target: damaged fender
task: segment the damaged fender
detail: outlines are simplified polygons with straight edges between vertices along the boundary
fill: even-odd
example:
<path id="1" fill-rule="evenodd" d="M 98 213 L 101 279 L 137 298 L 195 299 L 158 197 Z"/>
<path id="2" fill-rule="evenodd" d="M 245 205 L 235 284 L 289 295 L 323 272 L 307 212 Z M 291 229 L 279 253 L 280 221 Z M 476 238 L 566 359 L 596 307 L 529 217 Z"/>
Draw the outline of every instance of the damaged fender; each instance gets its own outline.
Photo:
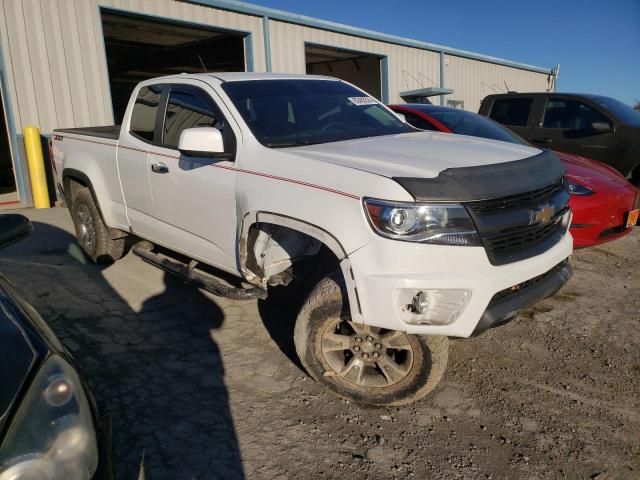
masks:
<path id="1" fill-rule="evenodd" d="M 333 252 L 339 262 L 346 286 L 352 319 L 363 324 L 362 314 L 353 273 L 348 256 L 342 245 L 332 234 L 310 223 L 284 215 L 267 212 L 253 212 L 245 215 L 242 224 L 238 252 L 240 269 L 248 282 L 262 286 L 287 284 L 290 280 L 288 270 L 295 261 L 303 257 L 317 254 L 323 245 Z M 251 233 L 252 227 L 258 230 L 256 234 Z"/>

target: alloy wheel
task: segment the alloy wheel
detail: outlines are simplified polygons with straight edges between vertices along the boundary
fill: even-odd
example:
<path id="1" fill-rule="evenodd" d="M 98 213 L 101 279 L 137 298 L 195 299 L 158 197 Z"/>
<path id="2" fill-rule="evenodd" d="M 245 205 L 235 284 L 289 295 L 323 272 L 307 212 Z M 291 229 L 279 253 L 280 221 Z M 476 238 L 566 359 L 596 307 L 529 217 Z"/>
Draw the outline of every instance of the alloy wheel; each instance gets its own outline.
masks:
<path id="1" fill-rule="evenodd" d="M 414 348 L 408 335 L 402 332 L 386 330 L 336 318 L 326 326 L 321 337 L 321 349 L 324 359 L 331 369 L 325 375 L 336 375 L 348 382 L 361 387 L 387 387 L 397 384 L 406 378 L 411 371 L 414 359 Z"/>

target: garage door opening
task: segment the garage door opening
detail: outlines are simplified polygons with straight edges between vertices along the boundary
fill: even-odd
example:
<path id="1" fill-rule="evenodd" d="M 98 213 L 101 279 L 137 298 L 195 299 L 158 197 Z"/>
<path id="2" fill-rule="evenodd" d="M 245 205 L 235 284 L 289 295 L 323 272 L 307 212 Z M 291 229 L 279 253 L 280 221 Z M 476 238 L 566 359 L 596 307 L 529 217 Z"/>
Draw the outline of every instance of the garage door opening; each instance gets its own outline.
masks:
<path id="1" fill-rule="evenodd" d="M 101 10 L 101 15 L 114 115 L 116 123 L 121 121 L 131 93 L 137 83 L 150 78 L 179 73 L 195 73 L 223 71 L 246 71 L 244 38 L 246 34 L 188 24 L 180 22 L 155 20 L 147 17 L 127 15 L 107 10 Z"/>
<path id="2" fill-rule="evenodd" d="M 2 93 L 0 90 L 0 206 L 9 204 L 16 203 L 18 199 L 16 188 L 15 174 L 10 145 L 10 139 L 5 114 Z"/>
<path id="3" fill-rule="evenodd" d="M 382 100 L 381 69 L 381 61 L 383 57 L 365 53 L 311 44 L 305 44 L 305 52 L 306 70 L 308 74 L 328 75 L 342 79 L 351 83 L 366 91 L 377 99 Z"/>

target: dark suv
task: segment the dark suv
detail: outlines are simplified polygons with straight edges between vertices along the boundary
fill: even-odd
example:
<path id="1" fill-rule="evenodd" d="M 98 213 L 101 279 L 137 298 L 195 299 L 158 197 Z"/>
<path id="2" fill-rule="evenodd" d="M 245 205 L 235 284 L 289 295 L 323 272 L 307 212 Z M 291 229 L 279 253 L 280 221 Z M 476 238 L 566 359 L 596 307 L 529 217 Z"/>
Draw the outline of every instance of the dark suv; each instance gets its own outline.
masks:
<path id="1" fill-rule="evenodd" d="M 479 112 L 506 126 L 533 144 L 541 148 L 548 148 L 589 158 L 609 164 L 629 178 L 636 186 L 640 186 L 640 114 L 624 103 L 609 97 L 594 95 L 586 95 L 546 92 L 548 93 L 514 93 L 490 95 L 483 100 Z"/>

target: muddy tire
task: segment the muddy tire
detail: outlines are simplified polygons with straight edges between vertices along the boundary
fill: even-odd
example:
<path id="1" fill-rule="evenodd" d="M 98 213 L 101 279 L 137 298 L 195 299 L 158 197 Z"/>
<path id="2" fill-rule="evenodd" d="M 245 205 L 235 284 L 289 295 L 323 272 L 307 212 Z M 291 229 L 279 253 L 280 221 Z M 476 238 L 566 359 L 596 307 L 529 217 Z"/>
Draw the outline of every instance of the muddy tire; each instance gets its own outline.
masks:
<path id="1" fill-rule="evenodd" d="M 125 249 L 126 236 L 122 234 L 122 238 L 112 239 L 112 232 L 104 223 L 91 194 L 88 188 L 84 187 L 78 189 L 73 199 L 73 204 L 70 209 L 71 215 L 79 244 L 88 257 L 95 263 L 101 264 L 114 262 L 123 256 Z"/>
<path id="2" fill-rule="evenodd" d="M 441 379 L 446 367 L 448 355 L 448 338 L 441 336 L 419 336 L 381 329 L 351 322 L 346 294 L 342 278 L 339 274 L 333 274 L 320 281 L 311 293 L 299 313 L 294 330 L 294 341 L 300 361 L 311 377 L 340 396 L 359 403 L 385 406 L 407 404 L 417 401 L 434 389 Z"/>

